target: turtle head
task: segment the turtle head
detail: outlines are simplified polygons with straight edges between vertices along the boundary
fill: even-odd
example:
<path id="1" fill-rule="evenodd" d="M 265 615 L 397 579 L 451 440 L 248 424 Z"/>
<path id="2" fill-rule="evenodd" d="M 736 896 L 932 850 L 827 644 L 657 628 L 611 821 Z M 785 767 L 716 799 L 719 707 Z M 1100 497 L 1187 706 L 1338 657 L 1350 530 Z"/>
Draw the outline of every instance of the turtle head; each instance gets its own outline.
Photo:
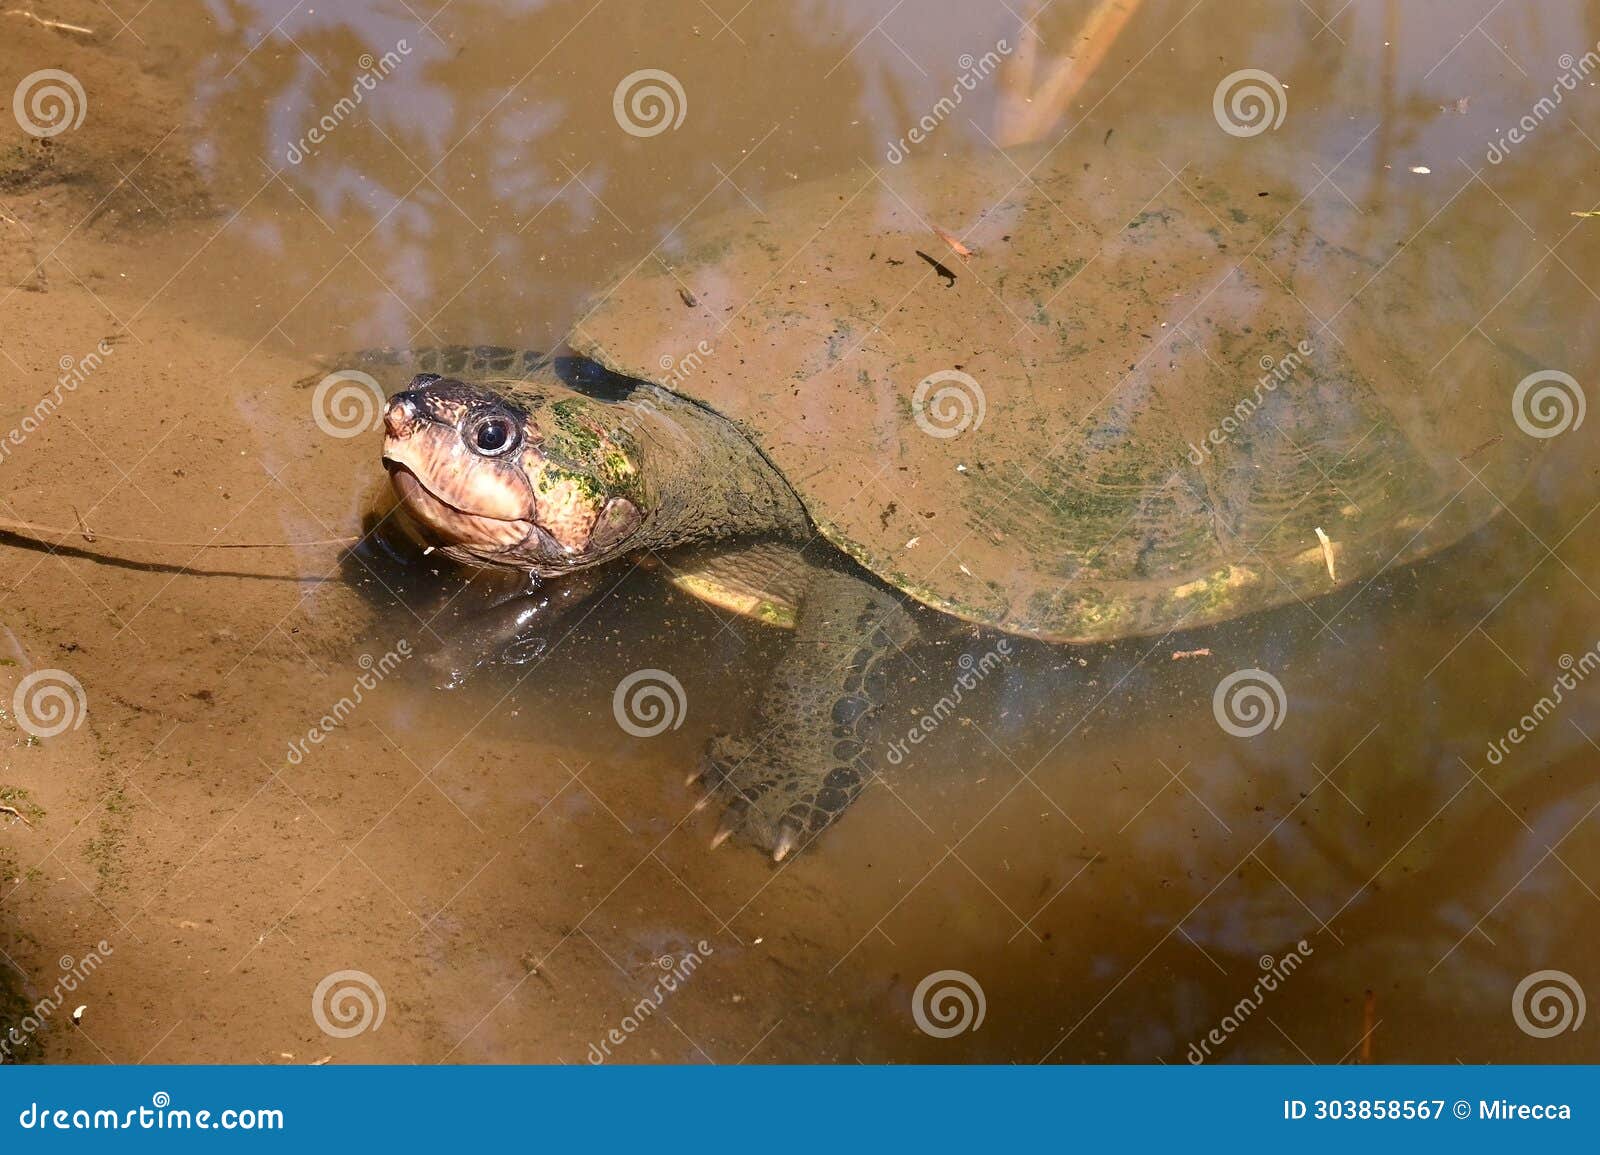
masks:
<path id="1" fill-rule="evenodd" d="M 401 503 L 430 539 L 452 557 L 474 564 L 512 566 L 548 576 L 603 563 L 630 549 L 646 517 L 636 446 L 627 434 L 617 429 L 611 406 L 558 384 L 518 382 L 504 393 L 425 373 L 389 400 L 385 413 L 384 462 Z"/>

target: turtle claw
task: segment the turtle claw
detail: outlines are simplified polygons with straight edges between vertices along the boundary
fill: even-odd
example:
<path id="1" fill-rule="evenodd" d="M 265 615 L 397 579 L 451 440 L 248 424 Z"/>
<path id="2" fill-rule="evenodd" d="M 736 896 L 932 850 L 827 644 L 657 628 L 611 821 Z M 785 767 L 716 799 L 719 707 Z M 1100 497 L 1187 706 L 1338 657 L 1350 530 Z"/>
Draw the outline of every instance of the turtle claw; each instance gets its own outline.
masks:
<path id="1" fill-rule="evenodd" d="M 792 823 L 786 821 L 781 824 L 775 844 L 772 851 L 772 862 L 781 863 L 797 848 L 800 842 L 800 830 Z"/>
<path id="2" fill-rule="evenodd" d="M 734 799 L 724 812 L 718 827 L 710 842 L 710 849 L 716 849 L 744 827 L 749 804 L 743 799 Z M 708 794 L 701 802 L 709 802 L 712 795 Z"/>

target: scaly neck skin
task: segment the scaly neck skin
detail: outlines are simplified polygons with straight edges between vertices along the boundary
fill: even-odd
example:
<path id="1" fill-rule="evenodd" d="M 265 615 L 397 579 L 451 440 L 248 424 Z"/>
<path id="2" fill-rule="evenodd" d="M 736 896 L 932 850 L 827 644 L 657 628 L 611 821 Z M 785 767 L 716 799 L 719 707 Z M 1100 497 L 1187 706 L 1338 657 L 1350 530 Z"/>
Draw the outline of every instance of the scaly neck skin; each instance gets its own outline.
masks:
<path id="1" fill-rule="evenodd" d="M 644 534 L 646 548 L 663 549 L 745 536 L 774 535 L 804 539 L 810 525 L 801 503 L 786 481 L 736 426 L 713 412 L 659 387 L 645 383 L 620 409 L 627 415 L 619 422 L 639 443 L 642 467 L 656 495 Z"/>

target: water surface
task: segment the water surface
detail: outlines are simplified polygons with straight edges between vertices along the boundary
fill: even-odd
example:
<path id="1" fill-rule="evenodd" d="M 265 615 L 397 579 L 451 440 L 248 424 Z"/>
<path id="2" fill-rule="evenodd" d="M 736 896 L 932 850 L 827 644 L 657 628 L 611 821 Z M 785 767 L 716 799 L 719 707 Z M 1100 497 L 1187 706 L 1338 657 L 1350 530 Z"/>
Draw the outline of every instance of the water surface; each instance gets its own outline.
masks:
<path id="1" fill-rule="evenodd" d="M 368 346 L 479 343 L 555 348 L 590 299 L 642 262 L 673 258 L 685 224 L 749 209 L 804 181 L 991 157 L 1027 7 L 938 2 L 394 3 L 136 5 L 61 2 L 51 16 L 96 30 L 90 37 L 4 16 L 3 83 L 52 67 L 74 75 L 88 104 L 82 125 L 43 141 L 0 123 L 0 433 L 0 518 L 61 529 L 0 533 L 0 798 L 30 819 L 0 829 L 0 933 L 9 1024 L 95 955 L 96 966 L 18 1053 L 73 1062 L 1098 1061 L 1577 1061 L 1597 1058 L 1593 1022 L 1541 1038 L 1522 980 L 1600 992 L 1594 912 L 1600 900 L 1600 700 L 1591 684 L 1600 576 L 1592 420 L 1545 438 L 1525 485 L 1486 497 L 1466 460 L 1458 484 L 1497 513 L 1450 548 L 1332 593 L 1205 629 L 1082 647 L 1051 647 L 958 628 L 905 656 L 882 721 L 887 743 L 961 689 L 960 707 L 892 762 L 835 830 L 781 868 L 739 845 L 707 850 L 717 819 L 682 782 L 709 734 L 741 723 L 784 637 L 688 600 L 650 568 L 618 571 L 614 587 L 531 664 L 493 667 L 458 691 L 437 689 L 424 659 L 483 585 L 431 558 L 370 541 L 347 553 L 383 488 L 375 434 L 332 436 L 313 415 L 317 357 Z M 1446 388 L 1462 341 L 1501 341 L 1590 391 L 1600 378 L 1592 339 L 1600 200 L 1600 5 L 1417 2 L 1279 5 L 1147 0 L 1040 145 L 1104 181 L 1131 156 L 1222 172 L 1244 139 L 1308 159 L 1285 177 L 1415 268 L 1470 268 L 1473 282 L 1434 301 L 1404 349 Z M 668 669 L 686 691 L 678 727 L 640 739 L 615 723 L 613 689 L 637 669 Z M 1255 138 L 1226 133 L 1213 109 L 1225 76 L 1260 69 L 1281 85 L 1282 123 Z M 1213 693 L 1235 670 L 1267 670 L 1284 690 L 1273 728 L 1244 738 L 1218 724 Z M 30 739 L 11 695 L 41 670 L 66 670 L 85 691 L 77 727 Z M 643 68 L 673 76 L 682 122 L 649 136 L 618 121 L 615 90 Z M 943 1038 L 918 984 L 947 970 L 984 1017 Z M 1037 18 L 1036 87 L 1093 7 L 1059 0 Z M 1309 334 L 1332 330 L 1357 284 L 1297 283 Z M 336 999 L 366 1029 L 342 1038 L 334 991 L 382 990 L 383 1019 Z M 200 550 L 208 542 L 298 543 L 271 550 Z M 1491 404 L 1511 413 L 1515 376 Z"/>

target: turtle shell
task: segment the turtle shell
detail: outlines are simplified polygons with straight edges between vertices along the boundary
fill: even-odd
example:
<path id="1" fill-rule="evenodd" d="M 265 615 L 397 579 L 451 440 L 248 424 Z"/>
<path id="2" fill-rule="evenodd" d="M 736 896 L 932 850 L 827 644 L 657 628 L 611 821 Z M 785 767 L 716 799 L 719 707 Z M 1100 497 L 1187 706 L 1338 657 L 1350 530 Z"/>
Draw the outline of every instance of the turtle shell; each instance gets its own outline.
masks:
<path id="1" fill-rule="evenodd" d="M 1290 154 L 1261 140 L 1231 142 L 1208 163 L 1175 169 L 1154 158 L 1107 149 L 1090 164 L 1055 155 L 1002 154 L 847 173 L 681 229 L 589 308 L 574 330 L 573 347 L 617 371 L 656 381 L 735 420 L 787 476 L 822 534 L 877 575 L 928 605 L 969 620 L 1049 640 L 1092 641 L 1198 625 L 1330 591 L 1447 545 L 1486 520 L 1527 474 L 1544 442 L 1517 425 L 1511 397 L 1520 379 L 1541 367 L 1492 309 L 1503 292 L 1491 272 L 1504 222 L 1469 198 L 1450 206 L 1448 224 L 1479 241 L 1460 245 L 1428 225 L 1442 202 L 1396 194 L 1359 206 L 1327 176 L 1339 160 Z"/>

